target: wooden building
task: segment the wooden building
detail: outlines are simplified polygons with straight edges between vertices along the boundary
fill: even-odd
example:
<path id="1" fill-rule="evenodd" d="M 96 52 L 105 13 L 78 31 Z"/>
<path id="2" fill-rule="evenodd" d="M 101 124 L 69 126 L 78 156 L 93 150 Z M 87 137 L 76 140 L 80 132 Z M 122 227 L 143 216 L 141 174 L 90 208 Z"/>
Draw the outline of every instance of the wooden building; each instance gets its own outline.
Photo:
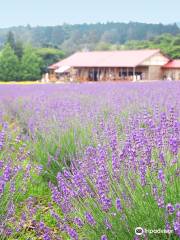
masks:
<path id="1" fill-rule="evenodd" d="M 168 63 L 171 62 L 170 58 L 165 55 L 158 49 L 154 50 L 147 49 L 145 50 L 135 50 L 113 51 L 106 51 L 84 52 L 78 52 L 63 60 L 50 66 L 49 67 L 49 78 L 51 82 L 56 81 L 78 81 L 82 82 L 87 81 L 119 81 L 117 80 L 126 81 L 155 80 L 164 79 L 167 74 L 165 74 L 168 68 Z"/>
<path id="2" fill-rule="evenodd" d="M 166 65 L 163 66 L 164 78 L 174 80 L 180 80 L 180 60 L 171 60 L 173 61 L 169 61 Z"/>

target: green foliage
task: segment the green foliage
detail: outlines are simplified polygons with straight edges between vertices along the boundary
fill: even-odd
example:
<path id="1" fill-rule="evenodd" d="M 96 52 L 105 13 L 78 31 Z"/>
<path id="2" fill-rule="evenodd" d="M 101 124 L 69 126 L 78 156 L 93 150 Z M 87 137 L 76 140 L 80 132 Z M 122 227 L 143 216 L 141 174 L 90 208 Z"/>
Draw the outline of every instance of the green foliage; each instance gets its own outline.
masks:
<path id="1" fill-rule="evenodd" d="M 20 59 L 22 58 L 23 54 L 23 43 L 21 41 L 17 41 L 15 47 L 14 51 L 15 51 L 16 56 Z"/>
<path id="2" fill-rule="evenodd" d="M 63 51 L 62 51 L 58 49 L 52 48 L 36 48 L 36 52 L 38 56 L 42 58 L 43 62 L 42 67 L 42 72 L 47 72 L 47 67 L 52 64 L 58 61 L 64 57 L 65 56 Z"/>
<path id="3" fill-rule="evenodd" d="M 155 24 L 150 24 L 133 22 L 125 23 L 108 22 L 104 24 L 99 23 L 95 24 L 78 24 L 74 25 L 64 24 L 60 26 L 36 27 L 30 27 L 32 26 L 21 27 L 23 26 L 11 28 L 4 30 L 0 30 L 0 43 L 3 43 L 4 39 L 4 34 L 8 34 L 8 31 L 13 31 L 16 39 L 24 42 L 29 43 L 36 47 L 58 47 L 65 51 L 69 54 L 84 48 L 93 49 L 101 42 L 104 42 L 110 44 L 115 44 L 119 45 L 124 43 L 130 40 L 147 40 L 151 38 L 161 34 L 168 33 L 173 35 L 177 35 L 180 31 L 176 24 L 171 25 Z"/>
<path id="4" fill-rule="evenodd" d="M 91 143 L 92 145 L 91 134 L 91 127 L 85 128 L 80 127 L 78 124 L 63 133 L 60 130 L 56 132 L 51 131 L 51 132 L 48 136 L 43 134 L 39 132 L 36 133 L 36 140 L 35 144 L 29 146 L 32 150 L 33 154 L 33 158 L 36 159 L 45 171 L 44 180 L 49 181 L 56 182 L 56 177 L 57 173 L 63 169 L 64 167 L 68 167 L 70 165 L 71 159 L 74 159 L 80 156 L 80 152 L 87 146 Z M 55 156 L 55 160 L 53 159 Z"/>
<path id="5" fill-rule="evenodd" d="M 3 50 L 0 53 L 0 80 L 3 81 L 7 81 L 26 80 L 36 80 L 41 78 L 41 74 L 42 60 L 33 48 L 29 46 L 25 47 L 22 50 L 22 46 L 20 42 L 16 44 L 16 53 L 8 43 L 4 46 Z"/>
<path id="6" fill-rule="evenodd" d="M 6 44 L 0 55 L 0 80 L 7 81 L 11 81 L 20 79 L 19 78 L 19 61 L 13 50 L 9 44 Z"/>
<path id="7" fill-rule="evenodd" d="M 100 50 L 100 51 L 104 50 L 104 51 L 112 49 L 111 48 L 111 44 L 109 44 L 105 42 L 101 42 L 97 44 L 96 49 L 96 50 Z"/>
<path id="8" fill-rule="evenodd" d="M 22 41 L 18 40 L 15 40 L 13 32 L 10 31 L 7 36 L 7 42 L 4 47 L 0 53 L 0 80 L 2 81 L 31 80 L 35 80 L 40 79 L 43 73 L 47 72 L 47 67 L 53 63 L 58 61 L 64 57 L 64 52 L 58 49 L 52 48 L 33 48 L 29 45 L 24 46 Z"/>
<path id="9" fill-rule="evenodd" d="M 13 32 L 9 31 L 7 35 L 7 38 L 6 43 L 9 44 L 14 51 L 16 55 L 20 60 L 23 54 L 23 44 L 20 40 L 16 41 L 14 36 Z"/>
<path id="10" fill-rule="evenodd" d="M 161 51 L 173 58 L 180 58 L 180 34 L 174 36 L 170 34 L 162 34 L 164 35 L 157 36 L 147 41 L 129 41 L 123 46 L 127 49 L 137 49 L 150 48 L 154 49 L 157 48 L 163 50 Z"/>
<path id="11" fill-rule="evenodd" d="M 9 31 L 7 35 L 7 38 L 6 43 L 10 45 L 13 50 L 15 49 L 15 43 L 16 45 L 14 35 L 12 31 Z"/>
<path id="12" fill-rule="evenodd" d="M 21 62 L 21 79 L 24 80 L 36 80 L 41 78 L 41 69 L 40 69 L 42 64 L 42 60 L 35 52 L 32 48 L 32 47 L 29 46 L 24 49 L 24 53 Z"/>

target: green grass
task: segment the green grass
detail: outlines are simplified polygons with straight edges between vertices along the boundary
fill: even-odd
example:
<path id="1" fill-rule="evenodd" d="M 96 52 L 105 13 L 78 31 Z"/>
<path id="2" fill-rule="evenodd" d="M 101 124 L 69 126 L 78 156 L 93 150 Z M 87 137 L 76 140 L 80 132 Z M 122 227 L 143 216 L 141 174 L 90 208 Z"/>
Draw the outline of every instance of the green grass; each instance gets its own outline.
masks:
<path id="1" fill-rule="evenodd" d="M 32 157 L 37 163 L 42 165 L 44 169 L 44 177 L 45 181 L 50 181 L 55 182 L 57 173 L 70 166 L 71 160 L 81 156 L 85 147 L 92 143 L 91 134 L 91 127 L 81 127 L 78 125 L 69 129 L 65 132 L 51 132 L 50 134 L 46 135 L 41 134 L 40 132 L 36 134 L 36 138 L 35 142 L 30 142 L 29 147 L 32 152 Z M 51 159 L 50 164 L 48 164 L 48 159 Z"/>

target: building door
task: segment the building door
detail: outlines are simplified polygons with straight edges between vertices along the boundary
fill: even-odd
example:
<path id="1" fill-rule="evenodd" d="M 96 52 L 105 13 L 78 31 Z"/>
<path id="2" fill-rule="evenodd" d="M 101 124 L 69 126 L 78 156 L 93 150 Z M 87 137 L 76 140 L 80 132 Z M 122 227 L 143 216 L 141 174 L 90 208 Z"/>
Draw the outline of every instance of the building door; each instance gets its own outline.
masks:
<path id="1" fill-rule="evenodd" d="M 96 70 L 94 70 L 94 79 L 92 80 L 97 81 L 98 81 L 98 71 Z"/>
<path id="2" fill-rule="evenodd" d="M 89 72 L 89 80 L 92 81 L 98 81 L 98 73 L 97 69 L 91 69 Z"/>

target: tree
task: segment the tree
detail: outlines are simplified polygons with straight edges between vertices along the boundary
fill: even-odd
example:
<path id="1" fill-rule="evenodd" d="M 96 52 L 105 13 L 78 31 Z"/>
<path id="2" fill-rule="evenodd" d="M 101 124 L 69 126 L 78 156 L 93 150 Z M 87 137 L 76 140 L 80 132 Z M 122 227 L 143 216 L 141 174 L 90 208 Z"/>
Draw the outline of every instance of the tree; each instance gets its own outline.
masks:
<path id="1" fill-rule="evenodd" d="M 15 39 L 13 32 L 9 31 L 7 35 L 7 38 L 6 43 L 8 43 L 14 51 L 18 58 L 21 59 L 21 58 L 23 54 L 23 43 L 20 41 L 18 40 L 17 42 Z"/>
<path id="2" fill-rule="evenodd" d="M 18 80 L 19 72 L 19 61 L 13 50 L 9 44 L 6 44 L 3 49 L 0 55 L 0 80 L 7 81 L 13 81 Z"/>
<path id="3" fill-rule="evenodd" d="M 0 45 L 2 45 L 6 40 L 4 36 L 8 31 L 13 31 L 13 32 L 16 37 L 16 42 L 18 38 L 24 43 L 31 43 L 35 47 L 50 47 L 54 48 L 54 46 L 59 47 L 64 51 L 70 53 L 80 50 L 83 47 L 87 46 L 91 48 L 96 46 L 100 42 L 104 42 L 112 44 L 125 44 L 125 42 L 132 40 L 150 40 L 154 37 L 163 34 L 170 34 L 175 36 L 180 34 L 180 30 L 176 24 L 171 25 L 155 24 L 149 24 L 133 22 L 126 23 L 111 22 L 107 23 L 87 24 L 77 24 L 73 25 L 65 24 L 61 26 L 43 27 L 38 26 L 36 27 L 24 26 L 20 26 L 15 28 L 5 29 L 0 29 Z M 8 39 L 13 43 L 12 38 L 12 32 L 10 32 Z M 159 39 L 156 40 L 159 41 Z"/>
<path id="4" fill-rule="evenodd" d="M 64 52 L 58 49 L 50 48 L 38 48 L 35 50 L 38 56 L 42 58 L 43 62 L 41 70 L 42 74 L 43 73 L 47 72 L 47 67 L 52 64 L 58 61 L 61 61 L 59 60 L 65 57 L 65 56 Z"/>
<path id="5" fill-rule="evenodd" d="M 23 56 L 21 60 L 21 79 L 24 80 L 37 80 L 41 78 L 41 71 L 42 59 L 37 55 L 32 47 L 28 46 L 26 47 L 25 47 Z"/>
<path id="6" fill-rule="evenodd" d="M 173 42 L 173 45 L 178 46 L 180 46 L 180 34 L 176 36 Z"/>
<path id="7" fill-rule="evenodd" d="M 96 50 L 101 51 L 111 50 L 110 49 L 111 45 L 109 43 L 103 42 L 99 42 L 99 43 L 98 45 L 97 43 Z"/>
<path id="8" fill-rule="evenodd" d="M 13 50 L 15 50 L 15 46 L 16 44 L 14 35 L 12 31 L 9 31 L 7 35 L 7 38 L 6 43 L 10 45 Z"/>
<path id="9" fill-rule="evenodd" d="M 15 44 L 15 49 L 14 50 L 16 55 L 20 60 L 22 58 L 23 54 L 23 43 L 21 41 L 17 41 Z"/>

